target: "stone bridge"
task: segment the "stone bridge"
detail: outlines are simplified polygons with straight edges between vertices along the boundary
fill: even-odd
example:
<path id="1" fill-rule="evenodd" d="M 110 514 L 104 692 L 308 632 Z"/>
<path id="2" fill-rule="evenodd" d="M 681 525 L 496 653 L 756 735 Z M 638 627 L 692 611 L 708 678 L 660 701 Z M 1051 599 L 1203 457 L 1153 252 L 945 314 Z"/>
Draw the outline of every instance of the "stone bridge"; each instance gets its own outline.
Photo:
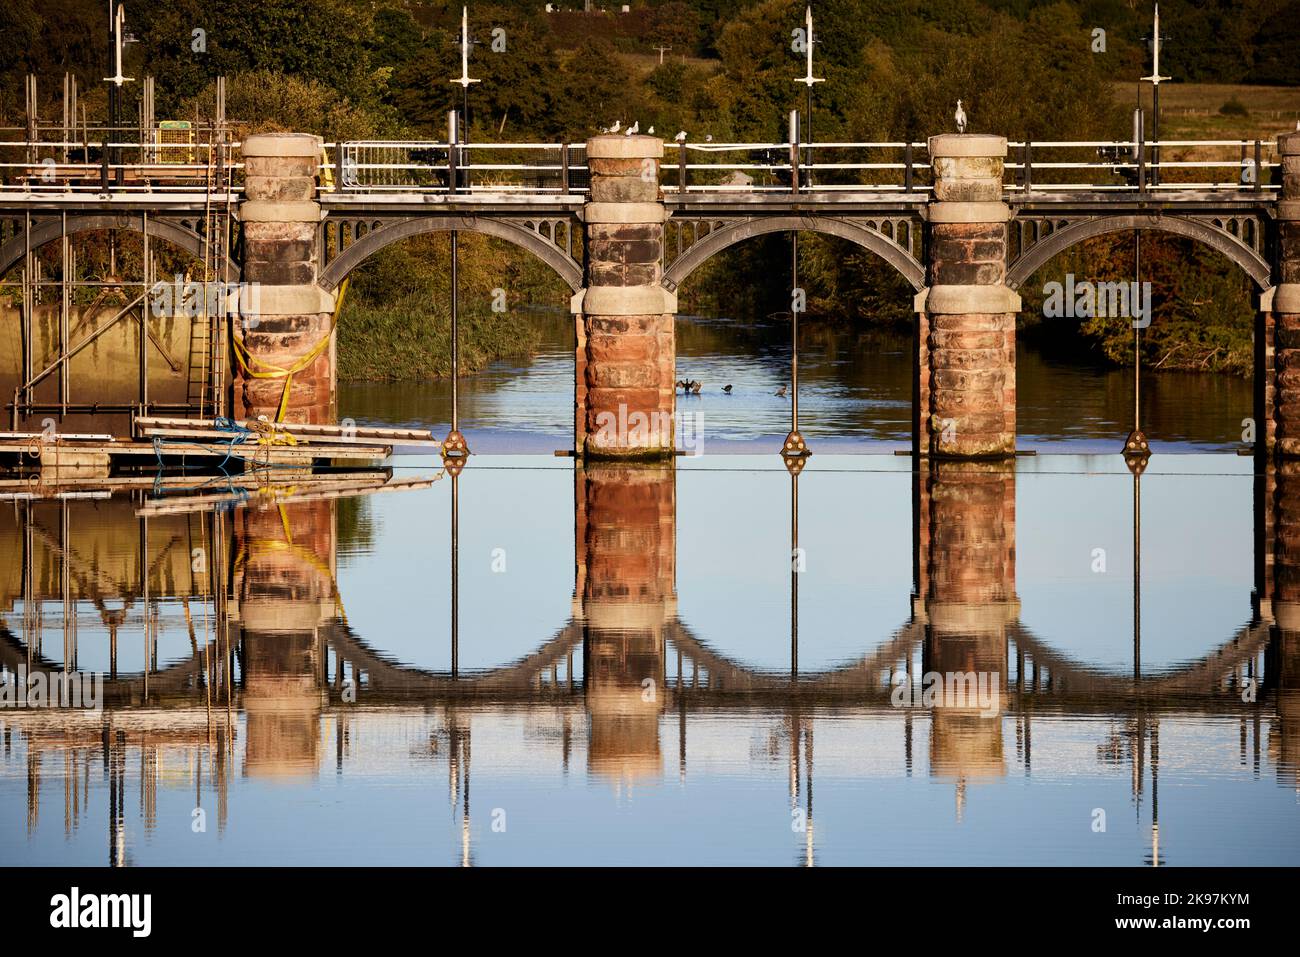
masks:
<path id="1" fill-rule="evenodd" d="M 412 236 L 453 230 L 494 236 L 534 253 L 570 287 L 575 321 L 575 449 L 593 459 L 671 455 L 673 430 L 614 435 L 599 423 L 643 413 L 651 423 L 674 413 L 676 291 L 704 261 L 735 244 L 764 233 L 803 231 L 839 237 L 878 255 L 915 290 L 914 449 L 924 457 L 1000 457 L 1015 454 L 1015 318 L 1022 305 L 1017 290 L 1053 257 L 1090 238 L 1129 230 L 1161 231 L 1202 243 L 1239 265 L 1257 290 L 1256 409 L 1264 451 L 1300 455 L 1300 137 L 1300 133 L 1279 136 L 1280 187 L 1221 188 L 1167 183 L 1122 190 L 1085 184 L 1034 186 L 1028 154 L 1009 183 L 1008 141 L 993 135 L 944 134 L 927 141 L 931 185 L 902 189 L 861 189 L 808 186 L 797 176 L 781 191 L 686 187 L 684 146 L 679 187 L 663 181 L 664 141 L 650 136 L 598 135 L 584 144 L 588 185 L 572 187 L 566 146 L 564 182 L 557 191 L 460 187 L 454 163 L 442 187 L 359 190 L 334 187 L 319 138 L 298 134 L 251 135 L 242 145 L 243 194 L 225 193 L 241 224 L 237 240 L 209 237 L 213 196 L 154 192 L 0 194 L 0 274 L 28 260 L 41 245 L 86 229 L 130 229 L 217 261 L 226 278 L 259 285 L 258 323 L 241 329 L 250 362 L 272 368 L 293 366 L 331 334 L 337 293 L 350 272 L 380 249 Z M 333 343 L 294 376 L 287 417 L 291 421 L 331 421 L 336 417 Z M 281 402 L 281 382 L 242 373 L 233 384 L 236 414 L 274 413 Z M 798 147 L 792 147 L 789 169 L 798 172 Z"/>

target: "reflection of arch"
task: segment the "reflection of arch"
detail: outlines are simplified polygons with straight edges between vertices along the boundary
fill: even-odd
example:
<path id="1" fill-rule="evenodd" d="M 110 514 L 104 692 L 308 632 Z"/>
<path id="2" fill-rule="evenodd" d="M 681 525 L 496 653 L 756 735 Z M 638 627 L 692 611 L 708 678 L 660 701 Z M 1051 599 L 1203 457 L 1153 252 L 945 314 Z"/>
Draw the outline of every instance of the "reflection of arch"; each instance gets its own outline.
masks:
<path id="1" fill-rule="evenodd" d="M 1127 230 L 1158 230 L 1202 242 L 1240 266 L 1262 291 L 1270 285 L 1271 269 L 1269 263 L 1257 251 L 1228 232 L 1200 221 L 1173 216 L 1130 215 L 1090 218 L 1071 223 L 1052 232 L 1023 253 L 1007 269 L 1006 284 L 1014 289 L 1024 283 L 1040 268 L 1055 256 L 1082 241 L 1109 233 Z"/>
<path id="2" fill-rule="evenodd" d="M 451 230 L 475 232 L 505 240 L 531 252 L 548 265 L 577 293 L 583 286 L 582 267 L 562 249 L 522 223 L 490 217 L 464 216 L 428 216 L 401 219 L 376 229 L 369 229 L 334 258 L 320 276 L 319 285 L 328 292 L 335 290 L 348 274 L 370 256 L 392 243 L 423 234 Z M 337 224 L 340 230 L 345 223 L 338 219 Z"/>
<path id="3" fill-rule="evenodd" d="M 1197 661 L 1187 663 L 1176 670 L 1158 673 L 1140 680 L 1140 686 L 1153 692 L 1174 694 L 1212 691 L 1221 681 L 1223 676 L 1263 651 L 1270 638 L 1268 622 L 1258 621 L 1241 626 L 1235 635 Z M 1023 624 L 1014 621 L 1009 628 L 1009 634 L 1020 648 L 1030 653 L 1034 661 L 1043 666 L 1054 676 L 1065 678 L 1071 691 L 1083 693 L 1114 691 L 1133 687 L 1134 681 L 1131 676 L 1098 671 L 1080 663 L 1044 644 Z"/>
<path id="4" fill-rule="evenodd" d="M 95 214 L 89 215 L 68 216 L 65 229 L 69 235 L 93 230 L 120 229 L 142 232 L 142 224 L 147 221 L 147 234 L 150 238 L 161 239 L 185 251 L 201 261 L 205 253 L 205 239 L 201 234 L 170 220 L 124 214 Z M 33 223 L 30 233 L 18 233 L 0 248 L 0 277 L 23 260 L 30 235 L 30 248 L 35 250 L 60 238 L 64 231 L 62 217 L 53 217 Z M 231 281 L 238 281 L 240 273 L 239 264 L 228 259 Z"/>
<path id="5" fill-rule="evenodd" d="M 918 291 L 925 283 L 925 269 L 907 250 L 883 233 L 852 221 L 819 216 L 790 215 L 741 221 L 712 231 L 685 250 L 665 271 L 662 283 L 666 289 L 675 290 L 693 271 L 718 252 L 744 240 L 768 233 L 796 231 L 815 232 L 833 236 L 852 242 L 875 253 L 891 265 Z M 909 230 L 917 228 L 910 220 L 906 225 Z"/>

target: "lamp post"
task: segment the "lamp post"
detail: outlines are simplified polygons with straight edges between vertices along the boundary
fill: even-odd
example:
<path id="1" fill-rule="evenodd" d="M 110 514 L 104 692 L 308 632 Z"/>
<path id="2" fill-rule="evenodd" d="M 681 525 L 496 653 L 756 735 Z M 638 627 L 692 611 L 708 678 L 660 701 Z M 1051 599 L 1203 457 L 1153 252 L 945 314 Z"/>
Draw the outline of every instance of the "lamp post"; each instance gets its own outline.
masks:
<path id="1" fill-rule="evenodd" d="M 459 428 L 458 378 L 458 231 L 453 229 L 450 234 L 450 325 L 452 380 L 452 402 L 451 429 L 442 446 L 443 458 L 468 456 L 467 443 Z M 460 147 L 460 125 L 456 111 L 448 112 L 449 189 L 453 195 L 459 192 L 459 180 L 464 162 L 464 155 L 455 156 Z M 468 31 L 467 7 L 462 7 L 461 55 L 462 72 L 460 77 L 452 78 L 450 82 L 462 86 L 465 115 L 465 134 L 468 139 L 468 89 L 470 85 L 481 81 L 468 76 L 468 59 L 470 43 Z"/>

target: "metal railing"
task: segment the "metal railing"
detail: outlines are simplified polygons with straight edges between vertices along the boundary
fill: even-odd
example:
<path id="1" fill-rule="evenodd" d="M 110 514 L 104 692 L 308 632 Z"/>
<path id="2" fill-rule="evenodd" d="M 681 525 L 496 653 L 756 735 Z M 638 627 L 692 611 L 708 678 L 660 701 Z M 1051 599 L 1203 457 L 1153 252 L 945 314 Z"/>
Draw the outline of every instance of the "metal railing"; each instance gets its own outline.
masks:
<path id="1" fill-rule="evenodd" d="M 1004 168 L 1006 193 L 1013 199 L 1041 193 L 1099 192 L 1174 195 L 1181 193 L 1277 194 L 1280 162 L 1274 142 L 1262 140 L 1103 141 L 1010 142 Z M 580 197 L 588 192 L 590 177 L 583 143 L 448 143 L 444 141 L 373 140 L 326 143 L 321 192 L 341 196 L 462 195 L 468 199 L 491 197 Z M 79 139 L 29 137 L 12 129 L 0 129 L 0 191 L 51 194 L 219 193 L 224 197 L 240 193 L 243 171 L 238 142 L 222 142 L 203 127 L 190 130 L 193 141 L 167 142 L 160 135 L 141 137 L 136 129 L 89 130 Z M 925 142 L 727 143 L 668 143 L 658 171 L 663 196 L 816 194 L 927 195 L 932 188 L 932 165 Z M 221 170 L 221 182 L 213 182 L 213 170 Z"/>
<path id="2" fill-rule="evenodd" d="M 1011 195 L 1070 191 L 1167 194 L 1181 192 L 1254 193 L 1275 192 L 1281 187 L 1274 173 L 1281 165 L 1274 143 L 1261 140 L 1184 140 L 1072 141 L 1009 142 L 1005 173 L 1005 187 Z"/>
<path id="3" fill-rule="evenodd" d="M 326 154 L 337 157 L 325 166 L 333 171 L 334 191 L 345 193 L 430 193 L 568 195 L 586 193 L 589 177 L 585 159 L 585 144 L 531 143 L 450 144 L 444 141 L 350 141 L 325 144 Z"/>
<path id="4" fill-rule="evenodd" d="M 160 126 L 144 138 L 137 127 L 87 129 L 82 137 L 67 139 L 57 129 L 54 136 L 29 138 L 23 130 L 0 128 L 0 191 L 45 194 L 101 194 L 238 192 L 243 166 L 239 156 L 240 143 L 213 136 L 211 129 L 189 127 L 183 140 L 169 142 L 164 135 L 171 131 Z M 10 139 L 4 134 L 18 132 L 20 137 Z"/>

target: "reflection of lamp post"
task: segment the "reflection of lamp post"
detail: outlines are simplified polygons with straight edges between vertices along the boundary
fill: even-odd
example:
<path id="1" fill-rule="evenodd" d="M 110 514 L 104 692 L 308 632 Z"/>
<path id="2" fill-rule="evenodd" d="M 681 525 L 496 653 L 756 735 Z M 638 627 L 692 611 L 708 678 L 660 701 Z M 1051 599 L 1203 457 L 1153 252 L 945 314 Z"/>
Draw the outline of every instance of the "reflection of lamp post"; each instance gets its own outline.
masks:
<path id="1" fill-rule="evenodd" d="M 808 453 L 796 453 L 782 452 L 782 458 L 791 477 L 791 637 L 790 674 L 792 683 L 798 680 L 798 576 L 804 563 L 799 547 L 798 520 L 798 478 L 806 463 Z"/>
<path id="2" fill-rule="evenodd" d="M 450 623 L 451 645 L 450 672 L 453 679 L 458 678 L 458 625 L 459 621 L 458 582 L 459 518 L 459 476 L 463 470 L 466 462 L 466 455 L 444 455 L 443 461 L 445 470 L 451 479 L 451 513 L 450 536 L 451 544 L 450 567 Z"/>

